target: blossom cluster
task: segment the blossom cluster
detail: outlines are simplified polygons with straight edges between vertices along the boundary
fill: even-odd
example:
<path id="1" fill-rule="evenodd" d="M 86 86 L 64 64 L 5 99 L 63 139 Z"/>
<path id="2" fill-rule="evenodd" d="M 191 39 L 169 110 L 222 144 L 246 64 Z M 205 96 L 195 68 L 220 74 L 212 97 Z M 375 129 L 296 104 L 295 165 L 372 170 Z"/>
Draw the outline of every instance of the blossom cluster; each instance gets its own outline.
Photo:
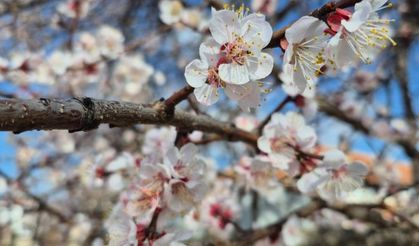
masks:
<path id="1" fill-rule="evenodd" d="M 195 87 L 194 94 L 199 102 L 206 105 L 211 105 L 218 101 L 219 97 L 219 90 L 223 89 L 229 98 L 238 101 L 242 109 L 246 110 L 258 106 L 260 100 L 261 84 L 258 80 L 265 78 L 271 73 L 273 66 L 273 56 L 261 51 L 270 41 L 272 34 L 272 28 L 263 15 L 257 14 L 251 14 L 247 15 L 247 11 L 243 6 L 235 11 L 226 9 L 218 11 L 212 9 L 212 17 L 208 25 L 212 36 L 202 44 L 199 49 L 200 59 L 194 60 L 186 66 L 185 73 L 186 80 L 190 86 Z"/>
<path id="2" fill-rule="evenodd" d="M 180 243 L 175 244 L 175 241 L 181 241 L 189 238 L 187 231 L 176 230 L 168 223 L 177 217 L 187 213 L 201 202 L 208 189 L 208 185 L 204 177 L 207 167 L 204 159 L 198 156 L 198 148 L 190 142 L 179 149 L 173 146 L 173 142 L 167 140 L 173 140 L 176 133 L 172 128 L 151 129 L 146 135 L 143 150 L 144 157 L 139 161 L 137 175 L 121 195 L 119 204 L 115 206 L 114 210 L 108 220 L 108 230 L 110 234 L 110 245 L 181 245 Z"/>
<path id="3" fill-rule="evenodd" d="M 336 9 L 336 11 L 328 15 L 326 23 L 319 19 L 309 16 L 305 16 L 301 18 L 288 28 L 285 33 L 285 39 L 281 41 L 281 46 L 285 51 L 283 62 L 283 69 L 280 77 L 283 82 L 283 88 L 290 95 L 294 96 L 299 94 L 309 97 L 313 97 L 315 93 L 315 85 L 320 75 L 328 73 L 335 73 L 339 70 L 344 69 L 355 65 L 360 61 L 367 63 L 371 63 L 378 54 L 380 50 L 386 48 L 388 42 L 395 46 L 396 44 L 390 36 L 390 25 L 391 20 L 383 19 L 378 16 L 377 11 L 391 6 L 391 4 L 386 5 L 387 0 L 363 0 L 355 5 L 353 13 L 345 9 Z"/>
<path id="4" fill-rule="evenodd" d="M 345 155 L 341 151 L 335 150 L 326 152 L 323 157 L 309 155 L 313 152 L 315 146 L 317 137 L 313 128 L 306 125 L 303 116 L 293 112 L 289 112 L 285 115 L 278 113 L 274 114 L 268 124 L 264 127 L 262 136 L 258 140 L 258 148 L 267 155 L 273 167 L 286 172 L 289 176 L 293 177 L 303 175 L 298 181 L 297 186 L 301 192 L 310 194 L 316 191 L 323 199 L 334 200 L 344 197 L 349 192 L 353 191 L 362 186 L 364 179 L 368 172 L 368 168 L 362 163 L 347 164 Z"/>
<path id="5" fill-rule="evenodd" d="M 335 73 L 339 70 L 355 65 L 360 61 L 367 63 L 371 63 L 381 49 L 385 48 L 388 42 L 397 45 L 390 36 L 389 20 L 380 18 L 376 12 L 391 5 L 386 5 L 386 1 L 365 0 L 356 4 L 354 12 L 343 9 L 339 9 L 328 15 L 326 22 L 311 16 L 304 16 L 298 20 L 286 30 L 285 37 L 279 43 L 284 52 L 281 76 L 284 91 L 291 96 L 303 95 L 310 98 L 314 96 L 316 84 L 320 75 L 328 73 Z M 238 10 L 226 9 L 212 12 L 212 17 L 208 25 L 212 36 L 201 44 L 199 51 L 200 59 L 193 60 L 185 67 L 185 77 L 188 84 L 195 88 L 194 92 L 198 101 L 205 105 L 211 105 L 218 101 L 220 88 L 224 90 L 228 97 L 238 102 L 241 108 L 245 110 L 258 106 L 263 83 L 259 81 L 269 76 L 273 68 L 273 59 L 271 55 L 262 51 L 269 43 L 272 37 L 272 28 L 263 15 L 259 14 L 249 14 L 242 5 Z"/>

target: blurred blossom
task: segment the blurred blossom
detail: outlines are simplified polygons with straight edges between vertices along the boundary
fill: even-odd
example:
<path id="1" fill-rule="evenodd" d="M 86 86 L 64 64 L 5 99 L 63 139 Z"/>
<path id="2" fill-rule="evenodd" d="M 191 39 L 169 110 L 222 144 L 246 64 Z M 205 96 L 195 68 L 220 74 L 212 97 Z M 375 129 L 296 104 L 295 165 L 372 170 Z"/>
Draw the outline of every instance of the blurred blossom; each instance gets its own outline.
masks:
<path id="1" fill-rule="evenodd" d="M 356 73 L 352 81 L 354 86 L 356 90 L 363 93 L 367 93 L 372 91 L 378 87 L 379 83 L 379 81 L 376 75 L 370 72 L 364 71 L 361 70 Z"/>
<path id="2" fill-rule="evenodd" d="M 153 75 L 154 81 L 157 85 L 162 86 L 166 83 L 166 77 L 163 72 L 159 71 L 155 71 L 155 73 Z"/>
<path id="3" fill-rule="evenodd" d="M 114 59 L 118 57 L 124 50 L 124 38 L 122 34 L 119 30 L 114 28 L 110 26 L 101 26 L 98 31 L 97 34 L 97 40 L 98 48 L 103 56 L 108 57 L 106 58 Z"/>
<path id="4" fill-rule="evenodd" d="M 337 150 L 331 150 L 324 154 L 323 162 L 317 166 L 317 168 L 310 172 L 303 175 L 297 182 L 297 186 L 302 193 L 310 193 L 317 191 L 322 198 L 333 201 L 345 197 L 349 193 L 361 187 L 368 172 L 368 168 L 363 164 L 359 162 L 348 164 L 346 162 L 346 156 L 341 152 Z"/>
<path id="5" fill-rule="evenodd" d="M 284 225 L 281 232 L 282 239 L 286 246 L 294 246 L 305 245 L 310 241 L 310 237 L 317 232 L 317 227 L 315 223 L 307 219 L 299 218 L 293 214 L 287 221 Z"/>
<path id="6" fill-rule="evenodd" d="M 251 7 L 254 12 L 258 12 L 262 13 L 266 15 L 272 15 L 275 13 L 277 5 L 278 5 L 278 0 L 252 0 L 252 2 Z"/>
<path id="7" fill-rule="evenodd" d="M 259 122 L 254 116 L 241 114 L 242 115 L 237 116 L 234 121 L 236 127 L 246 131 L 252 131 L 256 128 L 259 123 Z"/>
<path id="8" fill-rule="evenodd" d="M 58 12 L 63 15 L 70 18 L 83 18 L 87 16 L 89 9 L 91 0 L 68 0 L 64 3 L 60 3 L 57 8 Z"/>
<path id="9" fill-rule="evenodd" d="M 296 150 L 305 151 L 310 151 L 315 145 L 317 138 L 316 134 L 313 128 L 306 125 L 304 118 L 300 115 L 294 112 L 289 112 L 285 114 L 286 115 L 278 113 L 273 114 L 271 119 L 267 125 L 263 128 L 263 135 L 259 138 L 257 143 L 260 150 L 268 154 L 273 166 L 282 170 L 286 171 L 288 175 L 293 176 L 297 175 L 305 168 L 297 158 Z"/>
<path id="10" fill-rule="evenodd" d="M 180 20 L 182 16 L 184 8 L 181 2 L 177 0 L 163 0 L 159 2 L 160 17 L 161 21 L 166 24 L 169 25 L 174 24 Z"/>
<path id="11" fill-rule="evenodd" d="M 50 55 L 48 59 L 48 63 L 52 70 L 56 75 L 63 75 L 67 70 L 73 63 L 72 54 L 68 52 L 56 50 Z"/>
<path id="12" fill-rule="evenodd" d="M 150 77 L 154 71 L 153 67 L 146 63 L 141 55 L 130 55 L 128 56 L 123 56 L 118 62 L 115 68 L 113 75 L 113 79 L 116 87 L 120 85 L 123 87 L 123 92 L 131 96 L 138 96 L 143 87 L 148 81 Z"/>

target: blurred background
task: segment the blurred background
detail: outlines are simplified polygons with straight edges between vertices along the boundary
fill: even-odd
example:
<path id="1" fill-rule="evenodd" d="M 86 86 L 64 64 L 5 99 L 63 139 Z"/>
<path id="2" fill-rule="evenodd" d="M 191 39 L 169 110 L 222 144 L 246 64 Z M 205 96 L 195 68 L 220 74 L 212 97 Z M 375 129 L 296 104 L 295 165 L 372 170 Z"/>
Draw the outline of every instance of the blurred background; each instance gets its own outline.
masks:
<path id="1" fill-rule="evenodd" d="M 0 98 L 68 98 L 80 96 L 144 103 L 150 103 L 167 96 L 185 85 L 184 68 L 192 60 L 198 57 L 198 47 L 209 34 L 207 24 L 210 17 L 210 8 L 207 1 L 179 1 L 176 11 L 182 11 L 182 16 L 174 21 L 162 18 L 158 0 L 0 0 Z M 398 45 L 384 50 L 373 64 L 358 66 L 334 75 L 322 76 L 318 84 L 317 98 L 302 105 L 288 104 L 283 111 L 301 111 L 315 128 L 319 137 L 318 150 L 337 147 L 345 151 L 352 160 L 360 160 L 369 165 L 368 187 L 348 199 L 355 203 L 371 203 L 384 192 L 397 194 L 387 200 L 387 205 L 403 213 L 419 226 L 419 202 L 417 192 L 419 177 L 418 131 L 419 91 L 419 42 L 419 2 L 414 0 L 392 1 L 394 7 L 381 10 L 380 15 L 394 20 L 392 34 Z M 64 131 L 28 132 L 17 134 L 0 132 L 0 245 L 103 245 L 107 238 L 103 225 L 119 194 L 129 180 L 130 173 L 123 169 L 117 178 L 99 177 L 97 169 L 115 160 L 124 162 L 126 155 L 139 160 L 145 133 L 153 126 L 140 125 L 127 128 L 111 128 L 104 126 L 89 132 L 68 133 Z M 251 130 L 272 111 L 286 96 L 281 87 L 278 75 L 281 71 L 282 51 L 277 48 L 269 51 L 275 59 L 274 73 L 263 81 L 266 88 L 260 107 L 252 113 L 241 112 L 236 103 L 226 99 L 210 107 L 200 106 L 192 96 L 179 106 L 186 110 L 205 113 L 217 119 L 234 123 L 240 128 Z M 330 244 L 360 242 L 371 245 L 401 245 L 419 241 L 418 230 L 414 233 L 402 226 L 387 227 L 393 218 L 390 214 L 376 213 L 373 218 L 384 225 L 381 233 L 362 235 L 348 233 L 344 222 L 338 225 L 344 232 L 334 229 L 330 241 L 326 237 L 331 230 L 326 230 L 319 242 Z M 274 30 L 280 29 L 328 2 L 320 0 L 266 1 L 269 7 L 261 7 L 259 1 L 228 1 L 237 6 L 243 3 L 253 11 L 265 13 Z M 210 158 L 218 170 L 231 170 L 244 154 L 252 152 L 244 143 L 216 142 L 202 145 L 202 155 Z M 286 216 L 294 207 L 304 203 L 305 199 L 295 194 L 284 194 L 278 203 L 277 217 Z M 192 137 L 200 139 L 208 137 L 196 131 Z M 338 220 L 335 214 L 328 221 Z"/>

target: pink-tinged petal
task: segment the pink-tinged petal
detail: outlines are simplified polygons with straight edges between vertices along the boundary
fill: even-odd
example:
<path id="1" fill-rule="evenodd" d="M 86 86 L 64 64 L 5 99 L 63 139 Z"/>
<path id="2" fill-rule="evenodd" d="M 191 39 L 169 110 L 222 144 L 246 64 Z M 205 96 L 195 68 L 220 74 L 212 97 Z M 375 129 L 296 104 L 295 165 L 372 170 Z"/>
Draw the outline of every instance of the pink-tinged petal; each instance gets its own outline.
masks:
<path id="1" fill-rule="evenodd" d="M 343 19 L 341 23 L 343 27 L 344 26 L 347 31 L 352 32 L 353 32 L 359 29 L 361 25 L 362 25 L 367 21 L 369 16 L 372 9 L 371 4 L 367 1 L 363 1 L 359 3 L 358 2 L 358 7 L 348 21 L 344 20 Z"/>
<path id="2" fill-rule="evenodd" d="M 285 35 L 286 38 L 289 43 L 300 43 L 305 37 L 306 39 L 306 33 L 308 32 L 311 25 L 316 22 L 319 21 L 317 18 L 309 16 L 303 16 L 293 24 L 286 30 Z"/>
<path id="3" fill-rule="evenodd" d="M 210 66 L 208 67 L 216 67 L 217 64 L 219 59 L 220 48 L 220 44 L 219 44 L 212 38 L 211 38 L 201 44 L 199 48 L 199 52 L 201 60 L 205 62 Z"/>
<path id="4" fill-rule="evenodd" d="M 250 82 L 250 84 L 251 88 L 247 91 L 249 92 L 239 100 L 239 104 L 240 108 L 244 111 L 250 112 L 250 109 L 255 108 L 259 105 L 260 101 L 260 91 L 258 85 L 257 87 L 257 82 Z"/>
<path id="5" fill-rule="evenodd" d="M 219 75 L 222 80 L 228 83 L 230 83 L 240 85 L 244 84 L 250 81 L 250 76 L 247 65 L 240 65 L 236 63 L 231 63 L 229 64 L 223 64 L 219 66 Z"/>
<path id="6" fill-rule="evenodd" d="M 211 33 L 213 38 L 221 45 L 234 40 L 236 36 L 240 34 L 240 27 L 237 13 L 233 11 L 229 10 L 223 10 L 217 11 L 212 8 L 212 17 L 209 23 L 209 29 Z"/>
<path id="7" fill-rule="evenodd" d="M 195 88 L 201 87 L 206 81 L 208 76 L 208 64 L 200 60 L 196 59 L 190 63 L 186 66 L 185 71 L 185 76 L 187 83 L 191 86 Z"/>
<path id="8" fill-rule="evenodd" d="M 270 75 L 272 71 L 273 67 L 273 62 L 274 64 L 273 57 L 269 54 L 265 53 L 261 53 L 258 57 L 249 57 L 248 61 L 249 63 L 249 71 L 250 75 L 249 76 L 251 80 L 256 80 L 263 79 Z"/>
<path id="9" fill-rule="evenodd" d="M 324 182 L 323 177 L 313 171 L 314 172 L 307 173 L 302 176 L 297 182 L 297 188 L 303 193 L 310 193 L 314 192 L 318 185 Z"/>
<path id="10" fill-rule="evenodd" d="M 194 94 L 198 102 L 208 106 L 213 104 L 217 102 L 219 98 L 218 92 L 218 88 L 214 86 L 207 84 L 203 84 L 201 87 L 197 88 L 194 90 Z"/>

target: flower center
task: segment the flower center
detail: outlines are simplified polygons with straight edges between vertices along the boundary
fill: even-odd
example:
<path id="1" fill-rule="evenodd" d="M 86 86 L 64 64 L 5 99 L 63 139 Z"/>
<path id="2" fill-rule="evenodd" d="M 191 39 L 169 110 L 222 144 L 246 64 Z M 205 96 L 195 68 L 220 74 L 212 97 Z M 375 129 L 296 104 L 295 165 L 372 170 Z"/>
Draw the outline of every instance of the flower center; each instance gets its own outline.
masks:
<path id="1" fill-rule="evenodd" d="M 343 177 L 347 174 L 347 169 L 346 165 L 344 165 L 342 166 L 337 169 L 332 169 L 328 171 L 331 173 L 332 177 L 332 179 L 337 180 L 337 179 L 341 179 Z"/>
<path id="2" fill-rule="evenodd" d="M 228 43 L 226 43 L 220 47 L 220 53 L 225 64 L 226 63 L 235 63 L 240 65 L 244 65 L 246 61 L 247 57 L 247 56 L 251 54 L 248 44 L 245 42 L 243 38 L 239 37 L 232 42 Z"/>
<path id="3" fill-rule="evenodd" d="M 271 144 L 271 149 L 275 152 L 279 152 L 283 150 L 284 148 L 288 148 L 288 146 L 287 141 L 283 138 L 273 138 L 270 140 Z"/>
<path id="4" fill-rule="evenodd" d="M 217 88 L 221 87 L 225 87 L 225 82 L 222 81 L 218 74 L 218 72 L 216 68 L 210 68 L 208 71 L 208 84 Z"/>

